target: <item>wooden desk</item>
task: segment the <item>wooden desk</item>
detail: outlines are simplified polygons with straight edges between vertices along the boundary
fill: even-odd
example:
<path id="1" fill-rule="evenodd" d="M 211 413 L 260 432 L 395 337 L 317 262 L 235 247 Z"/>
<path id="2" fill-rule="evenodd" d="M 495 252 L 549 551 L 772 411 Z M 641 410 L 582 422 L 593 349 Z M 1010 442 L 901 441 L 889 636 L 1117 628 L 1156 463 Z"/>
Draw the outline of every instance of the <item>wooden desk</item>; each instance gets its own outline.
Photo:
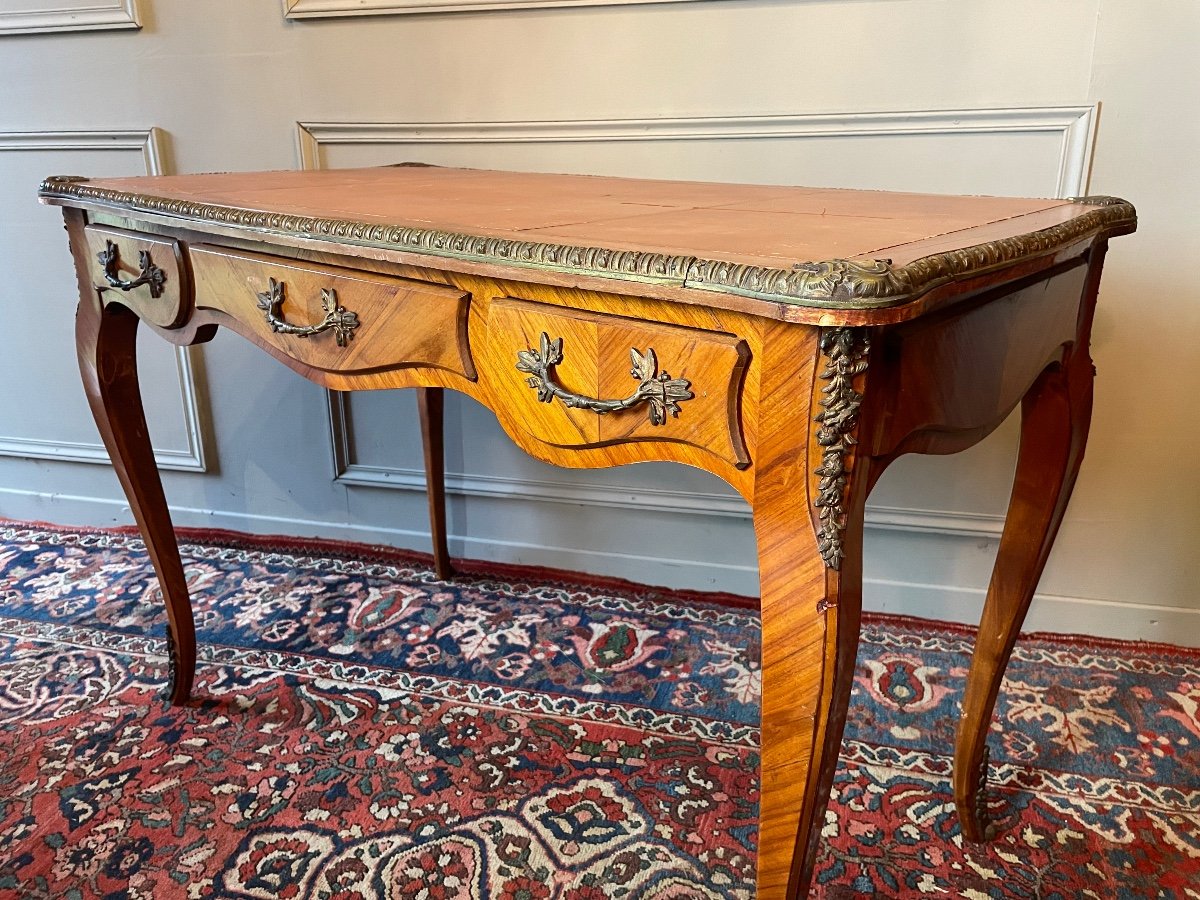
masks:
<path id="1" fill-rule="evenodd" d="M 437 564 L 448 575 L 441 479 L 441 390 L 456 389 L 490 407 L 515 443 L 539 459 L 569 467 L 613 466 L 644 460 L 675 460 L 718 474 L 752 504 L 760 565 L 762 625 L 762 764 L 758 894 L 762 900 L 806 894 L 843 730 L 859 631 L 864 503 L 888 463 L 905 453 L 952 453 L 979 441 L 1022 403 L 1022 434 L 1015 486 L 972 664 L 955 753 L 954 794 L 966 838 L 986 839 L 986 736 L 1003 670 L 1062 517 L 1083 453 L 1090 419 L 1093 370 L 1087 346 L 1107 238 L 1135 229 L 1134 208 L 1112 197 L 1073 201 L 946 197 L 779 187 L 665 182 L 403 166 L 379 169 L 106 179 L 50 178 L 40 188 L 43 201 L 63 206 L 79 281 L 78 355 L 91 406 L 167 597 L 173 703 L 188 699 L 196 651 L 188 590 L 142 413 L 133 347 L 138 321 L 177 345 L 208 341 L 220 325 L 237 332 L 310 380 L 337 390 L 413 387 L 420 391 Z"/>

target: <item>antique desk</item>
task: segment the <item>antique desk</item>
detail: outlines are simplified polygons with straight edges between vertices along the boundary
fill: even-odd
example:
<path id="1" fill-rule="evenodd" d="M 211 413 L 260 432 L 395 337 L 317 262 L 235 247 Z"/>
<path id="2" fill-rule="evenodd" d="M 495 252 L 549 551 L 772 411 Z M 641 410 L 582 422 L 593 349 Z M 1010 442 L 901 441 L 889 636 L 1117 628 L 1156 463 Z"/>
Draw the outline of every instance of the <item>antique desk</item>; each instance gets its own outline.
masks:
<path id="1" fill-rule="evenodd" d="M 76 343 L 87 396 L 163 587 L 169 619 L 173 703 L 188 699 L 196 647 L 188 593 L 141 406 L 133 346 L 139 321 L 175 345 L 208 341 L 222 325 L 245 337 L 305 377 L 335 390 L 418 388 L 438 569 L 448 576 L 442 490 L 441 391 L 460 390 L 492 409 L 512 441 L 539 459 L 569 467 L 615 466 L 644 460 L 673 460 L 711 471 L 732 485 L 753 507 L 761 580 L 763 700 L 758 895 L 763 900 L 805 895 L 842 737 L 859 629 L 864 503 L 878 477 L 901 453 L 954 453 L 982 439 L 1021 403 L 1022 431 L 1015 486 L 971 666 L 954 761 L 955 800 L 966 838 L 986 839 L 986 736 L 1002 674 L 1064 511 L 1084 450 L 1093 400 L 1089 334 L 1107 240 L 1135 228 L 1134 208 L 1112 197 L 1059 200 L 948 197 L 760 186 L 666 182 L 401 166 L 377 169 L 105 179 L 51 177 L 40 187 L 43 201 L 63 206 L 80 287 Z"/>

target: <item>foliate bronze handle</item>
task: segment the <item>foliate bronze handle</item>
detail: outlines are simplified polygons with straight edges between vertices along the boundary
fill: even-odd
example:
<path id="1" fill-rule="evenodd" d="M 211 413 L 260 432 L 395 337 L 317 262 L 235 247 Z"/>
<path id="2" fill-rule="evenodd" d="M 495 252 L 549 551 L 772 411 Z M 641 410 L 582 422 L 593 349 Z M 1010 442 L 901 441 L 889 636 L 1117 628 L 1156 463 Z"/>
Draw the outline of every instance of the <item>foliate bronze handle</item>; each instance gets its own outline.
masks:
<path id="1" fill-rule="evenodd" d="M 665 424 L 667 412 L 677 418 L 681 411 L 679 404 L 696 396 L 690 391 L 690 381 L 683 379 L 672 379 L 666 371 L 659 373 L 655 351 L 649 347 L 644 355 L 634 348 L 630 350 L 632 365 L 631 376 L 640 382 L 635 392 L 626 398 L 606 400 L 575 394 L 565 389 L 554 380 L 551 369 L 563 360 L 563 341 L 561 337 L 552 341 L 544 331 L 540 339 L 540 348 L 518 351 L 516 369 L 529 374 L 527 384 L 536 390 L 539 401 L 550 403 L 557 397 L 566 407 L 587 409 L 601 415 L 647 403 L 650 423 L 657 426 Z"/>
<path id="2" fill-rule="evenodd" d="M 166 273 L 153 263 L 150 252 L 146 250 L 139 251 L 139 276 L 133 280 L 123 280 L 119 275 L 119 248 L 112 240 L 106 240 L 106 248 L 99 252 L 97 258 L 102 266 L 107 283 L 112 287 L 126 292 L 143 285 L 149 285 L 151 298 L 160 298 L 166 279 Z"/>
<path id="3" fill-rule="evenodd" d="M 360 324 L 357 313 L 347 310 L 338 303 L 336 289 L 323 287 L 321 299 L 325 317 L 321 322 L 308 325 L 299 325 L 286 322 L 282 316 L 282 306 L 284 302 L 285 284 L 271 277 L 267 291 L 258 293 L 258 307 L 265 312 L 266 321 L 274 332 L 306 338 L 332 329 L 338 346 L 345 347 L 354 336 L 353 332 Z"/>

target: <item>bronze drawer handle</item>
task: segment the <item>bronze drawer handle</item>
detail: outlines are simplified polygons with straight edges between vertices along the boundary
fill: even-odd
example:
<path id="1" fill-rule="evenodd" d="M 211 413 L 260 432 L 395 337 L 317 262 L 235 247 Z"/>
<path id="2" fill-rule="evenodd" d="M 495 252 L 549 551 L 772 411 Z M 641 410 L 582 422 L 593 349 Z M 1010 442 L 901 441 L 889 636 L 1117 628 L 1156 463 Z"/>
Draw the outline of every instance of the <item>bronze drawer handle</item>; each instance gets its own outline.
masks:
<path id="1" fill-rule="evenodd" d="M 322 307 L 326 316 L 321 322 L 310 325 L 297 325 L 283 321 L 281 307 L 284 301 L 285 284 L 270 277 L 268 290 L 258 293 L 258 307 L 264 311 L 266 320 L 274 332 L 306 338 L 332 329 L 338 346 L 345 347 L 354 336 L 353 332 L 360 324 L 357 313 L 347 310 L 338 303 L 336 289 L 323 288 L 321 294 Z"/>
<path id="2" fill-rule="evenodd" d="M 695 396 L 690 390 L 690 381 L 683 379 L 672 379 L 666 371 L 659 373 L 655 351 L 649 347 L 644 356 L 632 347 L 630 353 L 632 363 L 631 376 L 641 382 L 633 394 L 623 399 L 604 400 L 571 393 L 553 380 L 551 369 L 563 360 L 562 337 L 552 341 L 544 331 L 540 340 L 540 350 L 529 349 L 518 352 L 517 370 L 531 374 L 526 383 L 536 390 L 540 401 L 550 403 L 556 396 L 566 407 L 587 409 L 601 415 L 647 403 L 650 423 L 657 426 L 665 424 L 667 412 L 677 418 L 681 410 L 679 403 Z"/>
<path id="3" fill-rule="evenodd" d="M 140 273 L 136 279 L 129 281 L 121 279 L 119 275 L 119 248 L 112 240 L 106 240 L 105 250 L 98 252 L 97 259 L 103 267 L 105 279 L 110 286 L 126 292 L 143 285 L 149 285 L 151 298 L 160 298 L 166 279 L 166 273 L 154 264 L 148 250 L 139 250 L 139 261 Z"/>

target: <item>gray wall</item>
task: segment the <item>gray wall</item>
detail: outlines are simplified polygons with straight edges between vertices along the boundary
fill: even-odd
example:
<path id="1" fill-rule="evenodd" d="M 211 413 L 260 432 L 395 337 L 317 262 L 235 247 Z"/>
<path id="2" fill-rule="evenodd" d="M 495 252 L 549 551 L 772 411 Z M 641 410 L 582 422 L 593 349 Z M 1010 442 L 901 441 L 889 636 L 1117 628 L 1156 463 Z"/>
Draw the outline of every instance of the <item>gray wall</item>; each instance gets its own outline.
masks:
<path id="1" fill-rule="evenodd" d="M 410 160 L 504 168 L 1013 195 L 1121 194 L 1138 204 L 1142 230 L 1113 244 L 1096 330 L 1097 406 L 1090 455 L 1029 625 L 1036 628 L 1200 643 L 1200 578 L 1193 562 L 1200 540 L 1198 436 L 1200 289 L 1177 274 L 1200 254 L 1196 232 L 1198 108 L 1200 8 L 1189 2 L 985 0 L 734 0 L 529 9 L 537 0 L 495 0 L 493 11 L 406 15 L 440 0 L 365 3 L 392 14 L 338 19 L 317 15 L 365 6 L 356 0 L 156 2 L 64 0 L 40 0 L 0 16 L 0 265 L 6 337 L 0 351 L 0 515 L 89 525 L 131 521 L 81 398 L 72 345 L 73 280 L 59 213 L 36 205 L 33 188 L 47 173 L 118 174 L 362 165 Z M 425 549 L 428 542 L 413 401 L 401 393 L 332 397 L 225 332 L 209 345 L 181 354 L 149 336 L 143 343 L 143 386 L 177 524 L 347 538 Z M 513 449 L 485 408 L 454 395 L 447 410 L 453 554 L 570 568 L 671 585 L 757 592 L 753 539 L 746 505 L 712 476 L 663 464 L 602 471 L 557 471 Z M 1013 423 L 958 459 L 905 459 L 884 477 L 869 509 L 867 607 L 969 621 L 978 615 L 1012 474 L 1015 433 Z M 81 25 L 135 25 L 142 27 L 78 32 Z"/>

